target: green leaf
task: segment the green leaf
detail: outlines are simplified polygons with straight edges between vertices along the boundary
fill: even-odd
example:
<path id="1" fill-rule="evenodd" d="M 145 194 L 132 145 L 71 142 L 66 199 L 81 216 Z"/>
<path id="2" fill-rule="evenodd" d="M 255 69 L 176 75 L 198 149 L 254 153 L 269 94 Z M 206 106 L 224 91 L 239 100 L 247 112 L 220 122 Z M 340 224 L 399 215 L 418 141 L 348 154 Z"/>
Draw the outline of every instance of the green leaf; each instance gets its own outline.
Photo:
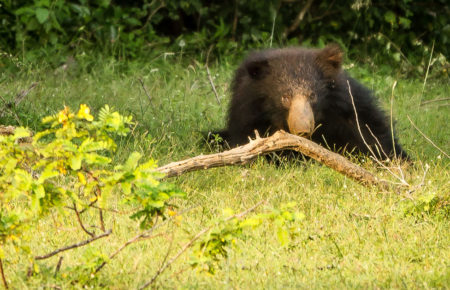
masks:
<path id="1" fill-rule="evenodd" d="M 289 234 L 287 230 L 283 227 L 279 227 L 277 231 L 277 236 L 279 241 L 282 246 L 286 246 L 288 244 L 289 240 Z"/>
<path id="2" fill-rule="evenodd" d="M 389 23 L 390 23 L 393 27 L 396 20 L 396 16 L 394 12 L 392 11 L 387 11 L 384 16 L 385 21 Z"/>
<path id="3" fill-rule="evenodd" d="M 138 161 L 141 159 L 142 155 L 138 152 L 133 152 L 129 157 L 124 166 L 124 170 L 126 171 L 130 171 L 134 170 L 137 166 L 138 165 Z"/>
<path id="4" fill-rule="evenodd" d="M 94 153 L 89 153 L 91 154 L 85 154 L 84 157 L 86 163 L 91 164 L 105 165 L 111 162 L 111 159 L 107 157 L 99 155 Z"/>
<path id="5" fill-rule="evenodd" d="M 40 24 L 42 24 L 46 22 L 49 17 L 49 10 L 45 8 L 37 8 L 35 12 L 36 17 Z"/>
<path id="6" fill-rule="evenodd" d="M 70 157 L 68 161 L 70 166 L 72 170 L 79 170 L 81 168 L 82 158 L 81 154 L 77 154 L 75 155 Z"/>
<path id="7" fill-rule="evenodd" d="M 399 20 L 399 24 L 406 29 L 410 28 L 411 20 L 408 19 L 403 17 L 400 17 Z"/>
<path id="8" fill-rule="evenodd" d="M 121 185 L 122 189 L 124 193 L 124 194 L 129 195 L 131 192 L 131 184 L 128 182 L 122 182 Z"/>
<path id="9" fill-rule="evenodd" d="M 283 211 L 285 212 L 282 212 L 281 216 L 286 220 L 291 221 L 293 220 L 293 215 L 292 213 L 288 211 Z"/>
<path id="10" fill-rule="evenodd" d="M 45 192 L 44 188 L 42 184 L 40 184 L 35 187 L 37 188 L 34 188 L 34 192 L 36 196 L 36 197 L 40 199 L 45 197 Z"/>
<path id="11" fill-rule="evenodd" d="M 19 127 L 14 130 L 14 140 L 21 139 L 19 138 L 29 137 L 30 135 L 30 134 L 29 130 L 23 127 Z"/>
<path id="12" fill-rule="evenodd" d="M 56 165 L 56 163 L 54 162 L 49 164 L 48 164 L 40 176 L 39 175 L 38 183 L 42 183 L 46 180 L 50 178 L 55 177 L 59 175 L 59 172 L 55 170 L 54 169 Z"/>
<path id="13" fill-rule="evenodd" d="M 261 225 L 262 221 L 261 218 L 257 217 L 252 217 L 254 218 L 249 218 L 241 222 L 240 225 L 242 227 L 250 227 L 254 228 L 260 225 Z"/>

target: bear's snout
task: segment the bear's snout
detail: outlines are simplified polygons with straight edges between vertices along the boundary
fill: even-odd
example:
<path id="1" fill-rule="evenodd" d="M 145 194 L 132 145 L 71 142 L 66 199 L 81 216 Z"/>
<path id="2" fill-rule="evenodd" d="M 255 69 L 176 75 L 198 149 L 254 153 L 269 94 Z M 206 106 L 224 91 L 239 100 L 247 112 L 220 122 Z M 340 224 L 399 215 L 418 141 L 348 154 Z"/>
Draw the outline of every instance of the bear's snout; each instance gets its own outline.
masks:
<path id="1" fill-rule="evenodd" d="M 312 108 L 308 100 L 305 96 L 297 96 L 292 99 L 291 104 L 289 110 L 287 123 L 288 125 L 289 131 L 291 134 L 308 136 L 312 135 L 314 128 L 315 123 L 314 120 L 314 116 Z"/>

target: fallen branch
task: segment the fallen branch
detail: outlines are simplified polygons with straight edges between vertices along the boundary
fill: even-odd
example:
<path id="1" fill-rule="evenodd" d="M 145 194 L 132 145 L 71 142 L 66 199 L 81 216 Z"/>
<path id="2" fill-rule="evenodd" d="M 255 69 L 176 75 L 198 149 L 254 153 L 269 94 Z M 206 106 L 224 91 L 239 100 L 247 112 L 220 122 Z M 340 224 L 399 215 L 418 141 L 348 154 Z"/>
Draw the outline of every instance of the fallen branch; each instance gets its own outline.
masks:
<path id="1" fill-rule="evenodd" d="M 249 163 L 259 156 L 282 150 L 292 150 L 297 151 L 318 161 L 346 176 L 364 185 L 369 186 L 375 185 L 381 189 L 386 190 L 390 188 L 390 184 L 386 181 L 378 178 L 371 173 L 350 161 L 341 155 L 330 151 L 308 139 L 299 136 L 293 135 L 281 130 L 269 137 L 265 138 L 258 137 L 245 145 L 224 152 L 207 155 L 202 155 L 176 162 L 173 162 L 157 168 L 157 171 L 167 174 L 167 177 L 177 176 L 187 172 L 230 165 L 237 165 Z"/>

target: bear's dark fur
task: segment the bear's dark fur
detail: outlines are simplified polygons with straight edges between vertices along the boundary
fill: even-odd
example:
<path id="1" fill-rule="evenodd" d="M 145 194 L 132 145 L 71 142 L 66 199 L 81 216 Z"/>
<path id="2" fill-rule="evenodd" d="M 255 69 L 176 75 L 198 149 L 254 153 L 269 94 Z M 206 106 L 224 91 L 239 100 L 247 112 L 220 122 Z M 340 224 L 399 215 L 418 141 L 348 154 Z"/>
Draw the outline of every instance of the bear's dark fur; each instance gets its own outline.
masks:
<path id="1" fill-rule="evenodd" d="M 361 137 L 360 131 L 377 158 L 396 157 L 408 158 L 406 154 L 391 133 L 389 120 L 377 104 L 370 90 L 349 76 L 341 67 L 343 53 L 337 45 L 330 45 L 322 49 L 289 48 L 265 50 L 251 53 L 236 71 L 232 87 L 232 99 L 229 109 L 227 129 L 217 133 L 232 147 L 248 143 L 249 137 L 255 137 L 254 130 L 258 130 L 260 135 L 271 135 L 276 131 L 282 129 L 293 134 L 308 136 L 314 141 L 335 151 L 371 154 Z M 352 94 L 358 117 L 359 130 L 357 124 L 351 96 Z"/>

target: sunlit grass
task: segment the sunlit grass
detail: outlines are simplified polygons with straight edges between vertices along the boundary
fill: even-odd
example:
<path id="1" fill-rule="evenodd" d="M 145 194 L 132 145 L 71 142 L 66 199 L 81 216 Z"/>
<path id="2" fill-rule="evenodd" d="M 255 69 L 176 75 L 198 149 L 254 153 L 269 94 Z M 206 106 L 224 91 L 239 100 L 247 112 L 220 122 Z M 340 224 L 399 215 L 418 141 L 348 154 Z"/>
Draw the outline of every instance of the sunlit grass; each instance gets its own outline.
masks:
<path id="1" fill-rule="evenodd" d="M 450 152 L 450 137 L 449 107 L 436 104 L 419 107 L 420 101 L 446 97 L 449 90 L 448 80 L 428 80 L 424 96 L 421 79 L 405 79 L 391 75 L 380 75 L 370 68 L 352 68 L 349 72 L 375 91 L 383 107 L 389 112 L 392 87 L 396 80 L 393 109 L 399 140 L 414 159 L 414 164 L 404 169 L 405 179 L 418 188 L 410 195 L 404 191 L 382 193 L 374 188 L 366 188 L 319 164 L 310 161 L 274 165 L 262 158 L 249 166 L 221 168 L 187 174 L 171 180 L 188 194 L 188 199 L 175 201 L 182 216 L 181 224 L 167 222 L 158 229 L 160 236 L 130 245 L 106 265 L 88 284 L 97 288 L 104 287 L 115 289 L 136 288 L 150 280 L 159 268 L 168 250 L 171 257 L 195 234 L 211 224 L 211 219 L 220 217 L 224 207 L 242 211 L 265 199 L 275 207 L 285 202 L 296 201 L 298 210 L 305 214 L 305 218 L 298 226 L 299 233 L 288 247 L 279 246 L 273 227 L 267 225 L 246 234 L 219 264 L 219 269 L 213 277 L 189 268 L 189 251 L 159 277 L 156 284 L 162 287 L 217 288 L 442 288 L 450 286 L 449 176 L 449 161 L 412 127 L 407 116 L 444 151 Z M 230 82 L 236 63 L 209 63 L 221 104 L 217 103 L 202 62 L 161 58 L 123 63 L 108 59 L 79 58 L 65 70 L 44 65 L 22 68 L 13 74 L 4 74 L 0 86 L 0 95 L 9 101 L 21 90 L 28 88 L 33 81 L 40 83 L 15 110 L 24 124 L 34 129 L 40 128 L 39 120 L 45 115 L 54 114 L 66 104 L 74 108 L 84 102 L 97 111 L 106 103 L 125 114 L 132 114 L 137 124 L 129 137 L 118 140 L 117 161 L 123 161 L 131 151 L 139 151 L 149 158 L 155 158 L 161 164 L 209 152 L 200 142 L 202 132 L 223 127 L 227 109 Z M 41 273 L 27 278 L 28 260 L 12 251 L 6 255 L 5 268 L 10 285 L 18 289 L 50 286 L 83 288 L 76 278 L 76 266 L 84 263 L 83 254 L 96 249 L 109 255 L 138 232 L 138 225 L 127 217 L 129 210 L 113 196 L 110 205 L 122 213 L 106 212 L 106 223 L 114 235 L 65 253 L 61 270 L 54 276 L 57 257 L 39 262 Z M 68 211 L 66 216 L 55 212 L 34 227 L 30 245 L 32 253 L 39 255 L 88 238 L 80 229 L 72 212 Z M 365 167 L 388 179 L 388 174 L 371 163 L 365 163 Z M 2 123 L 15 123 L 12 115 L 7 113 L 0 119 Z M 84 217 L 86 225 L 92 223 L 98 216 Z M 434 197 L 432 202 L 423 202 L 424 195 Z M 146 93 L 139 80 L 145 84 Z"/>

